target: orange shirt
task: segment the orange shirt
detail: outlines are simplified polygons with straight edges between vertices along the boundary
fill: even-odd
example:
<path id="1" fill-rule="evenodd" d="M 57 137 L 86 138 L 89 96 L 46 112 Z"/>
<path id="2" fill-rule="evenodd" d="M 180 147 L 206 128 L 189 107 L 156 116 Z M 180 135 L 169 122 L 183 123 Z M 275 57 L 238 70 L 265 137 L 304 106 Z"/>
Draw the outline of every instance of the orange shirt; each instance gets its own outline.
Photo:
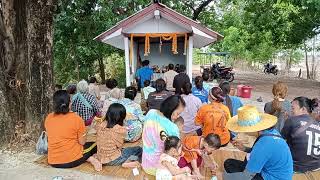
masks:
<path id="1" fill-rule="evenodd" d="M 221 103 L 213 102 L 213 103 L 202 106 L 199 110 L 195 119 L 195 123 L 196 125 L 200 125 L 203 127 L 202 130 L 203 134 L 201 135 L 204 137 L 211 133 L 213 133 L 219 135 L 221 141 L 221 145 L 223 145 L 227 144 L 230 140 L 230 133 L 226 127 L 226 125 L 227 121 L 232 118 L 231 117 L 230 112 L 227 106 L 226 106 Z"/>
<path id="2" fill-rule="evenodd" d="M 200 149 L 200 144 L 201 136 L 186 136 L 183 140 L 182 142 L 183 146 L 183 156 L 188 163 L 190 163 L 193 159 L 197 159 L 198 157 L 198 155 L 196 151 L 191 151 L 189 150 Z"/>
<path id="3" fill-rule="evenodd" d="M 65 114 L 56 114 L 52 113 L 48 115 L 45 121 L 45 128 L 47 132 L 48 138 L 48 164 L 62 164 L 71 162 L 80 159 L 83 155 L 83 146 L 79 142 L 79 137 L 82 137 L 86 131 L 84 122 L 80 116 L 72 112 Z"/>

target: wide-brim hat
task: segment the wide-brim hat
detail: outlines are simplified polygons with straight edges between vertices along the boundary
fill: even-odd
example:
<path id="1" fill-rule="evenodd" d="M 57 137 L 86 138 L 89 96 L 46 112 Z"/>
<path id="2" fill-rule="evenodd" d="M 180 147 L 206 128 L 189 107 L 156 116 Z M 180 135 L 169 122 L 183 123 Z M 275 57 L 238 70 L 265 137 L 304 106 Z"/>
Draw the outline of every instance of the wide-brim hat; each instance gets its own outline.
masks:
<path id="1" fill-rule="evenodd" d="M 228 121 L 226 126 L 230 131 L 235 132 L 256 132 L 264 130 L 274 126 L 277 122 L 277 117 L 275 116 L 264 113 L 259 113 L 256 107 L 247 105 L 242 107 L 238 109 L 238 115 L 237 115 L 233 117 Z"/>

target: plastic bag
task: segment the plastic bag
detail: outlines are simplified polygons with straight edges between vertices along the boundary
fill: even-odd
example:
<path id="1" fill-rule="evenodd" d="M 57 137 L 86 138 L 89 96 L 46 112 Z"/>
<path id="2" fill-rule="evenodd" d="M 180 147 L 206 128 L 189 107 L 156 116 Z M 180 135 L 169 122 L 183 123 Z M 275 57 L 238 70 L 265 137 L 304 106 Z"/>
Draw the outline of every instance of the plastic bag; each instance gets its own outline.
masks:
<path id="1" fill-rule="evenodd" d="M 36 145 L 36 153 L 40 155 L 42 155 L 47 154 L 48 150 L 48 142 L 47 135 L 45 131 L 43 131 L 40 136 Z"/>

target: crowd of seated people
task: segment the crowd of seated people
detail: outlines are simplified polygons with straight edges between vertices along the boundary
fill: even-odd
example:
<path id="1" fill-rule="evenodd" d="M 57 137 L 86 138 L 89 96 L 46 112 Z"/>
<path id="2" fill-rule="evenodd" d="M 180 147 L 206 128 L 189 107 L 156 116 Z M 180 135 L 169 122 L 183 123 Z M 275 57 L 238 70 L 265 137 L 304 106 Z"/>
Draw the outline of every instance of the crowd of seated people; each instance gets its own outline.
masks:
<path id="1" fill-rule="evenodd" d="M 274 97 L 273 101 L 266 103 L 264 108 L 265 112 L 259 112 L 255 106 L 249 105 L 244 105 L 239 97 L 230 95 L 231 86 L 230 82 L 222 82 L 218 85 L 209 83 L 205 73 L 195 78 L 195 84 L 191 83 L 184 66 L 180 65 L 180 74 L 172 73 L 167 74 L 166 80 L 158 78 L 152 87 L 149 79 L 145 79 L 141 88 L 142 96 L 146 103 L 146 109 L 142 108 L 135 100 L 139 90 L 133 86 L 127 87 L 123 93 L 117 86 L 117 81 L 113 79 L 107 80 L 108 94 L 104 101 L 108 101 L 108 106 L 104 113 L 98 105 L 98 101 L 102 100 L 97 87 L 95 78 L 90 78 L 90 86 L 84 79 L 76 85 L 70 84 L 66 90 L 57 90 L 53 96 L 53 103 L 54 111 L 48 115 L 45 121 L 45 126 L 48 136 L 48 161 L 51 166 L 58 168 L 72 168 L 86 162 L 90 162 L 97 171 L 101 171 L 103 166 L 121 166 L 128 168 L 141 167 L 146 173 L 154 176 L 158 179 L 200 179 L 204 177 L 199 168 L 208 155 L 212 154 L 221 147 L 231 145 L 248 154 L 244 160 L 228 159 L 224 162 L 224 179 L 241 179 L 290 180 L 295 174 L 304 173 L 320 173 L 320 129 L 318 105 L 319 101 L 305 97 L 295 97 L 292 102 L 286 99 L 289 89 L 284 82 L 278 82 L 273 85 L 272 93 Z M 239 133 L 248 133 L 257 137 L 252 147 L 247 147 L 236 138 Z M 97 136 L 96 142 L 86 142 L 87 128 L 95 128 Z M 142 146 L 123 148 L 124 142 L 135 142 L 142 138 Z M 213 176 L 217 173 L 217 165 L 213 159 L 210 166 Z M 95 117 L 99 117 L 103 120 L 93 123 Z M 168 89 L 168 81 L 173 81 Z"/>

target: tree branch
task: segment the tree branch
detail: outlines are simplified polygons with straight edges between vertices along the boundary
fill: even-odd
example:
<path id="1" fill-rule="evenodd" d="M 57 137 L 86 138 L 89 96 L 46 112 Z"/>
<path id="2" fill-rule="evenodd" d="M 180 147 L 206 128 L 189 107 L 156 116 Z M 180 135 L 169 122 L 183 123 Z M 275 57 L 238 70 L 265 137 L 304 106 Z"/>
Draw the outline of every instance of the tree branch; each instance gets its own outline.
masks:
<path id="1" fill-rule="evenodd" d="M 206 6 L 207 6 L 214 0 L 207 0 L 203 2 L 202 1 L 202 5 L 201 3 L 200 6 L 194 10 L 193 18 L 191 19 L 196 20 L 197 20 L 200 14 Z"/>

